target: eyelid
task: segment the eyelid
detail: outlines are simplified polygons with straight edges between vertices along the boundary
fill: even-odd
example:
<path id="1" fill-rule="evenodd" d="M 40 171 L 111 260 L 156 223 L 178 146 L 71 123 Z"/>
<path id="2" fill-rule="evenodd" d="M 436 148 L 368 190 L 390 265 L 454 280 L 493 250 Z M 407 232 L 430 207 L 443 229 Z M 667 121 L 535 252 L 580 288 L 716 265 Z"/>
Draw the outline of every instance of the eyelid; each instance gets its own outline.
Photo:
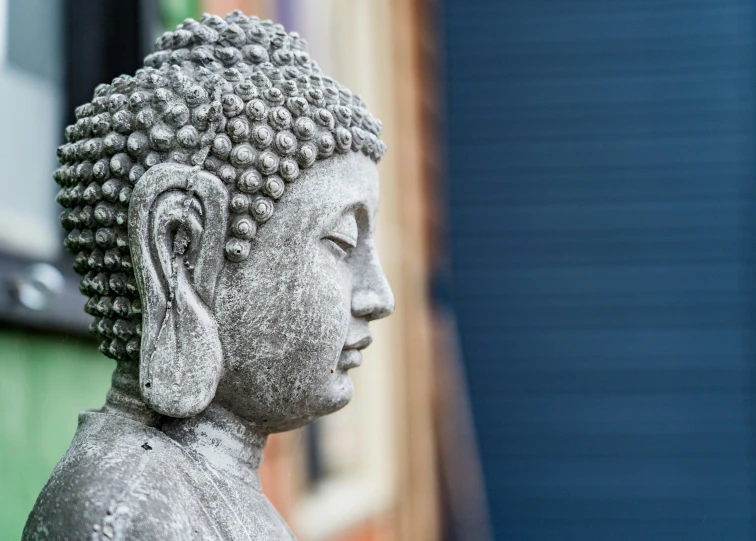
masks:
<path id="1" fill-rule="evenodd" d="M 357 240 L 346 234 L 338 232 L 329 232 L 326 238 L 330 238 L 335 239 L 342 242 L 342 243 L 347 244 L 351 248 L 355 248 L 357 244 Z"/>

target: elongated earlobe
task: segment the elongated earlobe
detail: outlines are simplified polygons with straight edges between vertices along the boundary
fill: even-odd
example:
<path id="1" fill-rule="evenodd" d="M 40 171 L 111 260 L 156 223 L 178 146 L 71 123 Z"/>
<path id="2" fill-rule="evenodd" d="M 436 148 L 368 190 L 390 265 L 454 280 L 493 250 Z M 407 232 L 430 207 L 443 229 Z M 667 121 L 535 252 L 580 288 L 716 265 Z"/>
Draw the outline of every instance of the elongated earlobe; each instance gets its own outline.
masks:
<path id="1" fill-rule="evenodd" d="M 224 262 L 223 249 L 228 212 L 228 196 L 222 181 L 209 173 L 178 164 L 162 164 L 152 168 L 142 177 L 132 193 L 129 214 L 129 236 L 135 273 L 143 305 L 142 339 L 140 355 L 140 388 L 146 404 L 157 412 L 174 417 L 193 416 L 205 409 L 214 397 L 223 369 L 223 355 L 217 327 L 211 310 L 217 279 Z"/>

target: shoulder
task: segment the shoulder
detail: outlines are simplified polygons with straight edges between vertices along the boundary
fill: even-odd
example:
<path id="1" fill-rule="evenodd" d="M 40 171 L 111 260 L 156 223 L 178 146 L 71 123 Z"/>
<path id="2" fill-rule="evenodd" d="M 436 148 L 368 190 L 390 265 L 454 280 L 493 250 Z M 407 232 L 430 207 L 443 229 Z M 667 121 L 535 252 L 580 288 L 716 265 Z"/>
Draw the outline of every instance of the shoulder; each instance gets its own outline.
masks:
<path id="1" fill-rule="evenodd" d="M 94 540 L 120 538 L 148 541 L 161 539 L 213 539 L 213 530 L 190 480 L 190 470 L 197 466 L 160 431 L 115 415 L 85 412 L 70 448 L 58 464 L 37 500 L 24 529 L 23 540 L 83 539 Z"/>

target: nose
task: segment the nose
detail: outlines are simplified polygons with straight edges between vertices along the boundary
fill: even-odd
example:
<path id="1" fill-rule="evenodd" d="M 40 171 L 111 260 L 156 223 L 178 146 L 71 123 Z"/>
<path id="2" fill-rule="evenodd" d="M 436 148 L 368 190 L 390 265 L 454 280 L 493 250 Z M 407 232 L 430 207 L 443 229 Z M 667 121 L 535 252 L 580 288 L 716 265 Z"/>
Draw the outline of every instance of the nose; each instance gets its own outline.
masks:
<path id="1" fill-rule="evenodd" d="M 370 321 L 386 317 L 394 311 L 394 296 L 380 263 L 377 253 L 372 247 L 369 256 L 355 274 L 355 282 L 352 297 L 352 312 L 354 316 L 366 319 Z"/>

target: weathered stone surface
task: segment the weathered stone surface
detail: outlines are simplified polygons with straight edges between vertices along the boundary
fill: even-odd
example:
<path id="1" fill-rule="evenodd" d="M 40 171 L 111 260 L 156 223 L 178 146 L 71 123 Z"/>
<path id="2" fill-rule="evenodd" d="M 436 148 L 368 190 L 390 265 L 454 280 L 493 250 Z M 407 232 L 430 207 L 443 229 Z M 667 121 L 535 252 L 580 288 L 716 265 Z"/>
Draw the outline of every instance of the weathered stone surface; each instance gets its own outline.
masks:
<path id="1" fill-rule="evenodd" d="M 371 344 L 368 322 L 392 313 L 394 300 L 379 263 L 373 236 L 379 197 L 377 165 L 386 148 L 378 138 L 381 127 L 357 96 L 322 74 L 307 54 L 305 40 L 275 24 L 233 13 L 225 18 L 206 16 L 163 35 L 141 71 L 98 87 L 92 102 L 77 108 L 77 122 L 65 131 L 69 142 L 58 151 L 62 166 L 56 173 L 67 247 L 74 254 L 94 333 L 102 339 L 101 351 L 119 362 L 103 409 L 84 413 L 72 445 L 52 474 L 27 522 L 23 539 L 292 539 L 291 533 L 262 493 L 257 472 L 267 434 L 298 427 L 344 406 L 353 395 L 348 371 L 361 363 L 360 350 Z"/>

